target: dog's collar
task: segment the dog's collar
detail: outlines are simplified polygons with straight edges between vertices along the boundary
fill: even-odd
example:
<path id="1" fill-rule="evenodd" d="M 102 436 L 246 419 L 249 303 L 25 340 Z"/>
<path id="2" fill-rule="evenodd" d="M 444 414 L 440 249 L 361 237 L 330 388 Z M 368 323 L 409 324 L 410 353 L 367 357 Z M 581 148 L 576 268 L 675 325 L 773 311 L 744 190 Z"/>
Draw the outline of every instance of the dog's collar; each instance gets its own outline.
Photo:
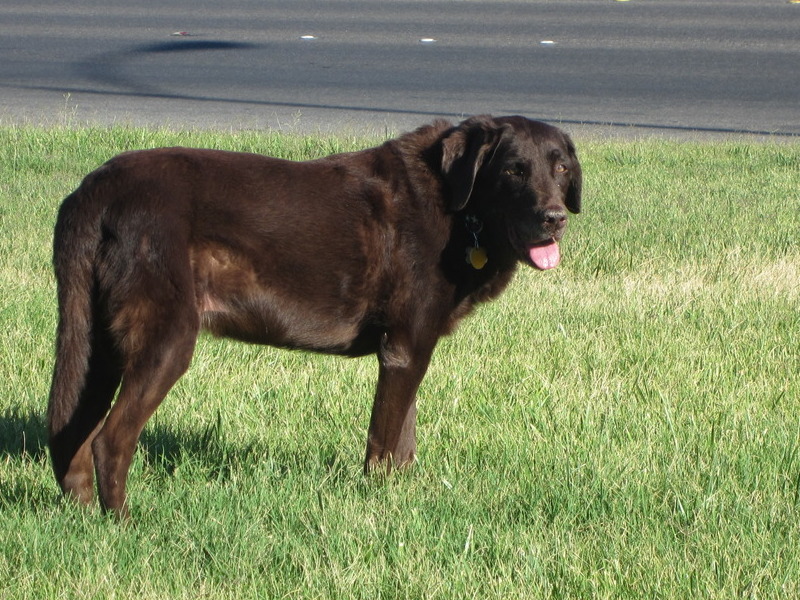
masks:
<path id="1" fill-rule="evenodd" d="M 478 235 L 483 229 L 483 222 L 473 215 L 467 215 L 464 216 L 465 225 L 468 231 L 472 236 L 475 244 L 467 247 L 465 261 L 477 270 L 482 269 L 488 261 L 486 250 L 479 245 Z"/>

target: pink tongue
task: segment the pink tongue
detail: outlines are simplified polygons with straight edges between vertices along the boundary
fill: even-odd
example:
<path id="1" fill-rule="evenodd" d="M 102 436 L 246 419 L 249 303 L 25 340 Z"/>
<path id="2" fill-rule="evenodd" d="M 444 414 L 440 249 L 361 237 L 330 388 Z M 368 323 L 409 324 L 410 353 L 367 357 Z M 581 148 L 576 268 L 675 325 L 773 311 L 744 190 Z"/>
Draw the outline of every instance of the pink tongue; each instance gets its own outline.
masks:
<path id="1" fill-rule="evenodd" d="M 529 255 L 530 259 L 535 266 L 542 270 L 550 269 L 556 267 L 559 263 L 561 258 L 558 243 L 553 240 L 529 247 Z"/>

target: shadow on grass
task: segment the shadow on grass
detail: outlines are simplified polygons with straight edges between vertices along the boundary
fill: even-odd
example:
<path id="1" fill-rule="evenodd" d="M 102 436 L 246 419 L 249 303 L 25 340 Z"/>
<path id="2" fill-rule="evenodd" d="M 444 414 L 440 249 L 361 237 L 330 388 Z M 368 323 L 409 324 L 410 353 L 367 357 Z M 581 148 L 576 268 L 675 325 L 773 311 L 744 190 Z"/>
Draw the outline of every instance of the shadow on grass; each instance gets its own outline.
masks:
<path id="1" fill-rule="evenodd" d="M 176 471 L 188 469 L 200 473 L 201 478 L 211 481 L 223 482 L 232 478 L 236 473 L 257 471 L 278 479 L 299 472 L 321 472 L 327 477 L 340 471 L 357 471 L 361 466 L 354 462 L 350 448 L 344 448 L 333 439 L 322 443 L 305 440 L 297 444 L 285 446 L 260 442 L 230 442 L 224 429 L 225 422 L 218 412 L 215 420 L 201 430 L 189 432 L 156 425 L 146 428 L 140 439 L 140 445 L 137 451 L 142 452 L 145 463 L 152 469 L 161 471 L 168 476 L 174 475 Z"/>
<path id="2" fill-rule="evenodd" d="M 51 484 L 45 484 L 38 465 L 45 464 L 47 456 L 47 435 L 44 415 L 32 412 L 25 412 L 9 409 L 0 414 L 0 510 L 10 509 L 35 510 L 53 503 L 57 498 L 58 488 L 53 478 Z"/>
<path id="3" fill-rule="evenodd" d="M 358 468 L 351 453 L 344 451 L 334 440 L 320 446 L 312 443 L 273 448 L 261 443 L 232 443 L 225 438 L 222 419 L 219 414 L 215 421 L 203 429 L 196 431 L 177 430 L 169 427 L 157 425 L 146 428 L 136 449 L 152 477 L 168 479 L 176 476 L 179 469 L 182 475 L 217 482 L 225 482 L 244 472 L 257 472 L 256 476 L 279 480 L 299 472 L 314 473 L 327 481 L 352 479 Z M 58 503 L 60 496 L 57 485 L 50 472 L 47 445 L 47 428 L 44 414 L 7 411 L 0 418 L 0 460 L 9 462 L 0 469 L 0 507 L 37 510 Z M 42 466 L 48 470 L 46 474 L 41 472 Z"/>
<path id="4" fill-rule="evenodd" d="M 21 457 L 25 456 L 33 460 L 40 460 L 47 453 L 47 434 L 44 414 L 32 413 L 33 412 L 24 413 L 8 410 L 0 418 L 0 456 Z"/>
<path id="5" fill-rule="evenodd" d="M 244 448 L 235 448 L 226 442 L 222 430 L 222 420 L 219 413 L 215 421 L 200 431 L 177 430 L 157 424 L 144 430 L 141 436 L 138 451 L 143 453 L 145 462 L 171 476 L 182 466 L 187 465 L 201 469 L 210 480 L 226 480 L 230 475 L 232 458 L 243 453 L 256 454 L 255 445 Z"/>
<path id="6" fill-rule="evenodd" d="M 222 435 L 222 420 L 218 414 L 216 421 L 202 431 L 196 432 L 179 431 L 166 427 L 146 428 L 141 437 L 138 452 L 143 452 L 154 461 L 163 463 L 171 472 L 185 454 L 210 465 L 220 463 L 231 453 Z M 46 415 L 30 412 L 24 413 L 8 409 L 0 418 L 0 456 L 6 456 L 13 460 L 22 458 L 36 462 L 48 456 Z"/>

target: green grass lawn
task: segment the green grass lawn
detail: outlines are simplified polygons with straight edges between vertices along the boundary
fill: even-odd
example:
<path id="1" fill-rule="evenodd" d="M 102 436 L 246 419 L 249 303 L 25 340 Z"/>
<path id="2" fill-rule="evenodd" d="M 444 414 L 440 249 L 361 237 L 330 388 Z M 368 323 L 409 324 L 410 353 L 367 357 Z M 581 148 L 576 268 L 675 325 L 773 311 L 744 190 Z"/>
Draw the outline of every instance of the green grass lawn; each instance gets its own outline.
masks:
<path id="1" fill-rule="evenodd" d="M 62 501 L 48 464 L 44 420 L 54 341 L 55 291 L 50 265 L 52 227 L 59 202 L 89 170 L 124 149 L 178 144 L 253 151 L 299 159 L 362 147 L 376 140 L 300 138 L 263 133 L 186 133 L 132 129 L 49 129 L 0 127 L 0 597 L 5 599 L 474 598 L 792 598 L 800 595 L 800 144 L 768 144 L 577 140 L 585 176 L 584 213 L 573 218 L 562 246 L 564 261 L 554 272 L 521 271 L 504 296 L 480 309 L 439 346 L 419 394 L 419 463 L 407 472 L 364 478 L 360 470 L 377 366 L 375 358 L 350 360 L 256 347 L 202 337 L 190 368 L 145 429 L 129 479 L 133 523 L 121 523 Z"/>

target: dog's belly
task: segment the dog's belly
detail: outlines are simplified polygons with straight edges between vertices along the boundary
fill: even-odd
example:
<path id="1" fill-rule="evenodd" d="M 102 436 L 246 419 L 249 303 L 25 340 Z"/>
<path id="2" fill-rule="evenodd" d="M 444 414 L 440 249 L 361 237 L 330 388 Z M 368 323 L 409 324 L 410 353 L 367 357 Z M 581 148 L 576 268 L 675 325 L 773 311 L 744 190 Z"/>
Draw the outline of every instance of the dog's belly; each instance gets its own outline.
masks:
<path id="1" fill-rule="evenodd" d="M 197 296 L 197 307 L 202 327 L 215 335 L 254 343 L 354 356 L 372 353 L 377 350 L 382 331 L 370 316 L 372 307 L 359 291 L 364 283 L 340 275 L 311 279 L 302 272 L 297 272 L 290 278 L 277 276 L 272 278 L 259 277 L 249 263 L 227 250 L 217 248 L 210 252 L 194 252 L 193 266 Z"/>
<path id="2" fill-rule="evenodd" d="M 371 353 L 377 350 L 379 335 L 377 328 L 366 324 L 360 313 L 341 307 L 325 312 L 296 298 L 282 298 L 280 294 L 264 292 L 256 297 L 223 299 L 208 297 L 204 300 L 205 309 L 200 313 L 203 328 L 218 336 L 236 339 L 247 342 L 337 354 L 356 355 Z"/>

